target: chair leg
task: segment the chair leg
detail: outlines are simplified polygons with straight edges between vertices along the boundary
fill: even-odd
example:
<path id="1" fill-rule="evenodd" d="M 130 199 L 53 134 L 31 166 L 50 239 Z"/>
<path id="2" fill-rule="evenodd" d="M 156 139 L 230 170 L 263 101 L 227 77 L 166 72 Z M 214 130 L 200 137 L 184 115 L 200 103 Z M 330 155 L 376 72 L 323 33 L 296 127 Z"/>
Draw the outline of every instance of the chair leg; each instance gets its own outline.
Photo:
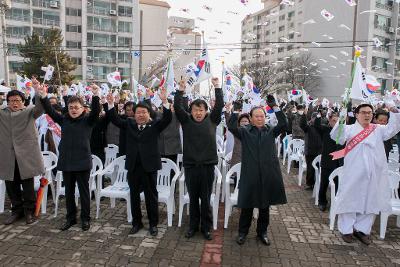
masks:
<path id="1" fill-rule="evenodd" d="M 292 160 L 290 159 L 288 159 L 288 163 L 287 172 L 289 175 L 290 171 L 291 165 Z"/>
<path id="2" fill-rule="evenodd" d="M 55 195 L 56 195 L 55 191 L 55 187 L 53 182 L 50 183 L 51 194 L 52 192 L 53 203 L 55 203 Z"/>
<path id="3" fill-rule="evenodd" d="M 225 203 L 225 209 L 224 224 L 224 226 L 225 230 L 228 226 L 229 219 L 232 207 L 231 207 L 230 203 L 226 202 Z"/>
<path id="4" fill-rule="evenodd" d="M 55 206 L 54 217 L 57 217 L 58 207 L 59 201 L 59 197 L 61 197 L 57 194 L 55 197 Z"/>
<path id="5" fill-rule="evenodd" d="M 183 213 L 184 205 L 186 204 L 180 204 L 179 207 L 179 214 L 178 223 L 178 227 L 181 227 L 181 225 Z"/>
<path id="6" fill-rule="evenodd" d="M 5 182 L 1 182 L 0 187 L 0 213 L 3 213 L 4 212 L 5 196 Z"/>
<path id="7" fill-rule="evenodd" d="M 96 200 L 96 219 L 100 218 L 99 217 L 100 207 L 100 194 L 98 194 Z"/>
<path id="8" fill-rule="evenodd" d="M 218 203 L 213 203 L 213 229 L 216 230 L 217 230 L 218 220 Z"/>
<path id="9" fill-rule="evenodd" d="M 130 200 L 130 196 L 128 196 L 127 200 L 126 198 L 127 206 L 127 212 L 128 222 L 131 223 L 132 221 L 131 205 Z"/>
<path id="10" fill-rule="evenodd" d="M 384 239 L 385 237 L 387 227 L 387 223 L 389 214 L 387 213 L 385 213 L 381 212 L 380 221 L 380 239 Z"/>
<path id="11" fill-rule="evenodd" d="M 400 215 L 397 215 L 396 218 L 396 226 L 399 227 L 400 227 Z"/>
<path id="12" fill-rule="evenodd" d="M 224 203 L 225 199 L 225 189 L 227 185 L 225 177 L 226 177 L 226 171 L 224 171 L 225 173 L 225 175 L 223 175 L 222 184 L 221 200 L 222 203 Z"/>
<path id="13" fill-rule="evenodd" d="M 330 230 L 334 230 L 334 226 L 336 217 L 336 213 L 333 210 L 331 205 L 331 210 L 329 216 L 329 224 Z"/>
<path id="14" fill-rule="evenodd" d="M 172 225 L 173 210 L 172 203 L 168 202 L 170 203 L 167 203 L 167 219 L 168 227 L 171 227 Z"/>
<path id="15" fill-rule="evenodd" d="M 48 190 L 48 186 L 45 186 L 43 194 L 43 197 L 41 205 L 41 214 L 46 214 L 47 208 L 47 204 Z"/>
<path id="16" fill-rule="evenodd" d="M 298 181 L 298 186 L 301 186 L 302 184 L 303 170 L 302 163 L 303 162 L 299 161 L 299 166 Z"/>
<path id="17" fill-rule="evenodd" d="M 115 202 L 115 198 L 110 198 L 111 208 L 115 208 L 115 204 L 116 206 Z"/>

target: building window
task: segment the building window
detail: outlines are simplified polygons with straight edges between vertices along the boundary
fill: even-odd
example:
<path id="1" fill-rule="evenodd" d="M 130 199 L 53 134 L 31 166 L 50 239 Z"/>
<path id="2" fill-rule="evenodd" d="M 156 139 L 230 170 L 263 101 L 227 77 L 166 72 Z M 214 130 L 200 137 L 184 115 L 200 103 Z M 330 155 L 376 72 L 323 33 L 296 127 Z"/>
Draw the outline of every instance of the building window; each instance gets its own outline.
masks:
<path id="1" fill-rule="evenodd" d="M 284 47 L 279 47 L 278 49 L 278 53 L 284 52 Z"/>
<path id="2" fill-rule="evenodd" d="M 82 65 L 82 58 L 78 57 L 72 57 L 71 60 L 77 65 Z"/>
<path id="3" fill-rule="evenodd" d="M 75 16 L 80 17 L 82 16 L 81 11 L 80 9 L 70 8 L 66 8 L 66 15 L 69 16 Z"/>
<path id="4" fill-rule="evenodd" d="M 6 31 L 7 38 L 8 37 L 19 38 L 23 38 L 27 35 L 31 35 L 30 27 L 21 27 L 11 26 L 7 26 Z"/>
<path id="5" fill-rule="evenodd" d="M 19 62 L 14 61 L 10 61 L 9 64 L 9 68 L 11 73 L 17 73 L 22 71 L 23 69 L 23 62 L 17 61 Z"/>
<path id="6" fill-rule="evenodd" d="M 118 24 L 118 32 L 132 32 L 132 24 L 131 22 L 119 21 Z"/>
<path id="7" fill-rule="evenodd" d="M 132 17 L 132 7 L 120 6 L 118 8 L 118 15 L 121 16 L 128 17 Z"/>
<path id="8" fill-rule="evenodd" d="M 116 32 L 117 28 L 116 25 L 116 21 L 108 18 L 95 17 L 89 16 L 88 19 L 88 29 L 91 30 L 103 31 L 112 32 Z"/>
<path id="9" fill-rule="evenodd" d="M 270 31 L 269 30 L 265 32 L 267 33 L 264 35 L 269 36 L 270 35 Z"/>
<path id="10" fill-rule="evenodd" d="M 280 17 L 279 15 L 279 21 L 281 21 L 285 20 L 285 15 L 281 15 Z"/>
<path id="11" fill-rule="evenodd" d="M 132 39 L 128 37 L 118 37 L 118 46 L 130 46 L 132 42 Z"/>
<path id="12" fill-rule="evenodd" d="M 6 19 L 14 20 L 19 21 L 30 22 L 30 10 L 26 9 L 12 8 L 6 11 Z"/>
<path id="13" fill-rule="evenodd" d="M 70 32 L 81 33 L 81 25 L 73 25 L 67 24 L 66 27 L 66 32 Z"/>
<path id="14" fill-rule="evenodd" d="M 79 48 L 80 50 L 81 46 L 81 42 L 70 41 L 66 41 L 66 47 L 69 48 Z"/>
<path id="15" fill-rule="evenodd" d="M 279 32 L 284 31 L 285 30 L 285 26 L 280 26 L 279 28 Z"/>
<path id="16" fill-rule="evenodd" d="M 60 26 L 60 17 L 58 12 L 54 12 L 45 10 L 33 10 L 33 23 L 36 24 L 40 24 L 48 26 Z"/>
<path id="17" fill-rule="evenodd" d="M 289 51 L 293 49 L 293 45 L 289 45 L 288 47 L 287 45 L 287 51 Z"/>

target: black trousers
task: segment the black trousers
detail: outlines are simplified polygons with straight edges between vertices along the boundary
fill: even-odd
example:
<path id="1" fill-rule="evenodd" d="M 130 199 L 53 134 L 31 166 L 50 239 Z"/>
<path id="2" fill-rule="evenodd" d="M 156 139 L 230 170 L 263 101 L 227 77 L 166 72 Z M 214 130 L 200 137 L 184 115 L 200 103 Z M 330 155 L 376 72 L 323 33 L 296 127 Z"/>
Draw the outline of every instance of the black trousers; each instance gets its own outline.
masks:
<path id="1" fill-rule="evenodd" d="M 247 235 L 249 231 L 251 224 L 253 216 L 253 208 L 242 208 L 239 220 L 239 233 Z M 269 207 L 266 208 L 260 209 L 259 210 L 259 215 L 257 221 L 257 227 L 256 231 L 258 235 L 266 234 L 269 223 Z"/>
<path id="2" fill-rule="evenodd" d="M 22 215 L 28 213 L 33 213 L 35 209 L 35 202 L 36 200 L 34 188 L 34 178 L 25 179 L 21 179 L 18 165 L 16 160 L 15 164 L 14 179 L 13 181 L 5 181 L 6 191 L 10 199 L 12 205 L 11 210 L 13 214 L 18 214 Z M 21 184 L 23 189 L 21 192 Z"/>
<path id="3" fill-rule="evenodd" d="M 321 168 L 321 179 L 320 184 L 319 195 L 318 200 L 319 204 L 326 205 L 328 203 L 326 195 L 329 184 L 329 177 L 331 173 L 336 169 L 332 168 Z M 336 194 L 338 188 L 338 184 L 337 177 L 334 180 L 335 184 Z"/>
<path id="4" fill-rule="evenodd" d="M 131 210 L 132 216 L 133 218 L 132 225 L 138 225 L 142 224 L 141 201 L 140 194 L 144 190 L 146 209 L 150 227 L 157 226 L 159 219 L 158 202 L 157 179 L 157 171 L 151 172 L 146 172 L 143 168 L 142 163 L 136 163 L 134 171 L 128 171 L 128 182 L 130 190 Z"/>
<path id="5" fill-rule="evenodd" d="M 77 209 L 75 201 L 75 184 L 77 183 L 80 196 L 81 208 L 81 217 L 80 215 L 82 221 L 90 221 L 90 195 L 89 186 L 90 170 L 85 171 L 63 171 L 63 179 L 65 187 L 66 203 L 67 212 L 66 219 L 69 221 L 76 221 Z"/>
<path id="6" fill-rule="evenodd" d="M 200 166 L 185 168 L 185 181 L 187 188 L 190 200 L 189 210 L 190 216 L 190 229 L 197 230 L 199 229 L 199 223 L 202 232 L 210 231 L 212 227 L 212 215 L 211 210 L 210 201 L 214 179 L 214 165 L 204 165 Z M 201 208 L 200 210 L 199 199 L 201 200 Z"/>
<path id="7" fill-rule="evenodd" d="M 312 165 L 313 160 L 315 159 L 317 155 L 307 155 L 305 156 L 307 168 L 306 173 L 306 184 L 307 186 L 311 186 L 313 187 L 315 183 L 315 171 Z"/>

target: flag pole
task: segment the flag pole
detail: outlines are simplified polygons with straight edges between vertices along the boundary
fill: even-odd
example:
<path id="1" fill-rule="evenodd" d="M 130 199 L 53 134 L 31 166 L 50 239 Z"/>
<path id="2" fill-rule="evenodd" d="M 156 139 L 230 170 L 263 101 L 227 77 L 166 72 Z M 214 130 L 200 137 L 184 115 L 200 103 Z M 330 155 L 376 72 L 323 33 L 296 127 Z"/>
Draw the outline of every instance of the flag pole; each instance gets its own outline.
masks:
<path id="1" fill-rule="evenodd" d="M 343 100 L 343 108 L 347 109 L 347 105 L 349 104 L 350 97 L 352 86 L 354 79 L 355 72 L 356 66 L 357 61 L 361 55 L 361 51 L 355 51 L 354 56 L 352 67 L 351 77 L 350 80 L 348 88 L 345 90 L 345 94 Z M 343 133 L 343 131 L 345 123 L 345 116 L 340 116 L 339 121 L 339 125 L 338 134 L 336 139 L 336 143 L 338 144 L 340 138 Z"/>

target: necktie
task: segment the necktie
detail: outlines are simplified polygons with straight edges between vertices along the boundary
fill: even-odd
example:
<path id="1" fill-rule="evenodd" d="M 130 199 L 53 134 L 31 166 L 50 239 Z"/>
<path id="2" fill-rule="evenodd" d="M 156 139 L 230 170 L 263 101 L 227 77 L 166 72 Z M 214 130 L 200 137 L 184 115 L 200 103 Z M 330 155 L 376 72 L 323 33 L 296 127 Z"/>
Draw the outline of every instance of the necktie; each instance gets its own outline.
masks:
<path id="1" fill-rule="evenodd" d="M 139 128 L 140 131 L 143 131 L 145 127 L 144 125 L 140 125 Z"/>

